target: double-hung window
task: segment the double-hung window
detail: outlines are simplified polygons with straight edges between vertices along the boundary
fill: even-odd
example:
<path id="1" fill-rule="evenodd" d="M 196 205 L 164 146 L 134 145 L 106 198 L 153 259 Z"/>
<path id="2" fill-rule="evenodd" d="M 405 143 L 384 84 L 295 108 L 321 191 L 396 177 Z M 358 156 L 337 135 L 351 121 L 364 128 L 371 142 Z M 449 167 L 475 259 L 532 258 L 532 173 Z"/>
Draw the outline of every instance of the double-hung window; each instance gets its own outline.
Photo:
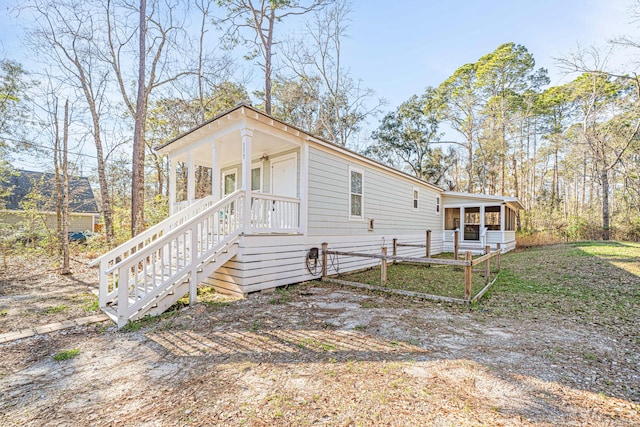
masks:
<path id="1" fill-rule="evenodd" d="M 349 200 L 349 211 L 351 219 L 363 219 L 363 171 L 357 169 L 349 168 L 350 183 L 349 192 L 350 195 Z"/>
<path id="2" fill-rule="evenodd" d="M 414 210 L 418 210 L 419 206 L 419 189 L 415 187 L 413 187 L 413 208 Z"/>

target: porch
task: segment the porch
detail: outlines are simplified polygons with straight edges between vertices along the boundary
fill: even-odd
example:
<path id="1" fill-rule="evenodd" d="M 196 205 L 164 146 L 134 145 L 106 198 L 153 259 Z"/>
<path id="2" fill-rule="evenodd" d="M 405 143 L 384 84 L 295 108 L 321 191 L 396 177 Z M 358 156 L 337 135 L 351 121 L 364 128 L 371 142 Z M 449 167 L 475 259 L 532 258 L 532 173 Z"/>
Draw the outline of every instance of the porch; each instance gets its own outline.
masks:
<path id="1" fill-rule="evenodd" d="M 220 218 L 221 223 L 236 222 L 237 218 L 242 218 L 242 234 L 267 233 L 303 233 L 305 223 L 301 215 L 304 199 L 301 195 L 300 164 L 305 161 L 300 139 L 283 129 L 279 132 L 271 126 L 269 132 L 259 126 L 248 128 L 245 121 L 237 118 L 237 126 L 227 126 L 219 131 L 209 132 L 202 136 L 189 134 L 160 148 L 161 153 L 167 154 L 169 165 L 169 206 L 170 216 L 197 204 L 212 205 L 238 191 L 242 192 L 243 200 L 251 202 L 236 206 L 232 205 L 224 218 Z"/>
<path id="2" fill-rule="evenodd" d="M 449 202 L 444 204 L 444 214 L 443 247 L 444 251 L 452 251 L 454 247 L 455 235 L 458 231 L 459 244 L 461 249 L 482 251 L 487 245 L 494 249 L 499 242 L 504 252 L 514 248 L 516 239 L 515 232 L 516 213 L 518 208 L 518 203 L 505 197 L 489 196 L 463 195 L 452 196 Z"/>

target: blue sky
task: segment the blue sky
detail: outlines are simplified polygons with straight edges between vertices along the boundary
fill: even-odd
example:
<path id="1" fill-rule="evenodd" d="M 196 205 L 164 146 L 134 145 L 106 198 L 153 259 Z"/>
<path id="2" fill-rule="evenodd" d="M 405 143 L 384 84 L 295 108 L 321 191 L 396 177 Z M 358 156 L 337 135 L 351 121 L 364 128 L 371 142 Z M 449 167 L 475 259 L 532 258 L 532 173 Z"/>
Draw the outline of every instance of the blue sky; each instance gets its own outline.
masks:
<path id="1" fill-rule="evenodd" d="M 367 86 L 372 88 L 389 101 L 388 108 L 393 108 L 413 94 L 421 92 L 427 86 L 437 86 L 460 66 L 474 61 L 496 49 L 501 43 L 512 42 L 524 45 L 534 56 L 539 67 L 549 68 L 552 84 L 570 80 L 556 66 L 553 59 L 576 49 L 579 44 L 584 47 L 603 44 L 616 35 L 630 34 L 638 28 L 630 23 L 628 9 L 631 4 L 628 0 L 545 0 L 421 1 L 361 1 L 355 1 L 349 32 L 351 36 L 345 44 L 345 57 L 354 76 L 362 78 Z"/>
<path id="2" fill-rule="evenodd" d="M 506 0 L 412 1 L 354 0 L 347 40 L 343 42 L 343 63 L 350 68 L 353 77 L 362 79 L 363 85 L 376 91 L 377 96 L 388 100 L 385 111 L 390 111 L 414 94 L 420 93 L 428 86 L 437 86 L 463 64 L 473 62 L 496 49 L 501 43 L 512 42 L 524 45 L 534 56 L 538 67 L 548 68 L 553 85 L 571 80 L 555 64 L 554 59 L 582 46 L 602 45 L 615 36 L 632 35 L 638 31 L 638 24 L 631 24 L 629 14 L 630 0 Z M 18 20 L 9 16 L 8 5 L 13 4 L 14 0 L 0 0 L 0 56 L 22 62 L 28 70 L 31 66 L 27 51 L 21 44 L 22 31 Z M 250 90 L 261 88 L 260 72 L 250 64 L 240 59 L 245 70 L 252 70 L 253 80 Z M 367 127 L 369 131 L 378 126 L 375 118 Z M 623 54 L 613 61 L 630 62 Z"/>

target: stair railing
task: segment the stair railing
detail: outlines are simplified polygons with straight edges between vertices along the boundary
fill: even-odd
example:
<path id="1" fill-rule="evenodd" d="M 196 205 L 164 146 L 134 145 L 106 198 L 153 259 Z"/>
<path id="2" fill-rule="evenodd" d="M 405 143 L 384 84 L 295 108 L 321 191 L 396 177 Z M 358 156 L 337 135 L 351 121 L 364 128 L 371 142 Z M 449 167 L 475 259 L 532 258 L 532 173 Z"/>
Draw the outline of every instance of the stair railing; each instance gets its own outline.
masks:
<path id="1" fill-rule="evenodd" d="M 189 276 L 196 277 L 199 260 L 203 260 L 241 232 L 243 227 L 242 206 L 244 199 L 244 191 L 238 190 L 194 216 L 181 222 L 174 221 L 171 228 L 135 251 L 131 251 L 124 259 L 117 260 L 111 257 L 111 264 L 103 269 L 104 261 L 100 263 L 100 275 L 99 306 L 103 308 L 117 301 L 119 323 L 128 321 L 129 317 L 169 286 L 175 283 L 186 280 Z"/>

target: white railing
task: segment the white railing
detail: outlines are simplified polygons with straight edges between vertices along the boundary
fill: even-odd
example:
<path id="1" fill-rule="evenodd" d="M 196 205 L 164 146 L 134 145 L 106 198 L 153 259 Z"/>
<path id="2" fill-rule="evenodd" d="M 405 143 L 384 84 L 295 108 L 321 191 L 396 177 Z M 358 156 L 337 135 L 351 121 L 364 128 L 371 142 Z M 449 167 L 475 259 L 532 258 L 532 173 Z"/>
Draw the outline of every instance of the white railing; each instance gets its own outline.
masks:
<path id="1" fill-rule="evenodd" d="M 133 254 L 147 246 L 161 237 L 173 229 L 196 215 L 212 206 L 215 202 L 212 196 L 208 196 L 189 206 L 189 207 L 171 216 L 141 233 L 131 239 L 92 261 L 89 265 L 91 267 L 99 265 L 101 273 L 112 267 L 117 263 L 123 261 Z M 107 276 L 100 274 L 99 279 L 99 287 L 100 291 L 99 298 L 100 302 L 105 301 L 108 295 L 102 293 L 110 287 Z"/>
<path id="2" fill-rule="evenodd" d="M 118 325 L 122 326 L 141 309 L 150 304 L 154 299 L 174 285 L 189 280 L 195 289 L 198 271 L 239 235 L 243 229 L 243 213 L 244 191 L 236 191 L 214 205 L 196 215 L 162 235 L 162 238 L 154 241 L 100 272 L 101 276 L 106 276 L 105 287 L 100 286 L 100 307 L 104 308 L 109 304 L 117 303 Z"/>
<path id="3" fill-rule="evenodd" d="M 299 199 L 258 193 L 252 193 L 251 208 L 251 229 L 255 232 L 288 232 L 286 233 L 300 232 L 300 203 Z"/>

